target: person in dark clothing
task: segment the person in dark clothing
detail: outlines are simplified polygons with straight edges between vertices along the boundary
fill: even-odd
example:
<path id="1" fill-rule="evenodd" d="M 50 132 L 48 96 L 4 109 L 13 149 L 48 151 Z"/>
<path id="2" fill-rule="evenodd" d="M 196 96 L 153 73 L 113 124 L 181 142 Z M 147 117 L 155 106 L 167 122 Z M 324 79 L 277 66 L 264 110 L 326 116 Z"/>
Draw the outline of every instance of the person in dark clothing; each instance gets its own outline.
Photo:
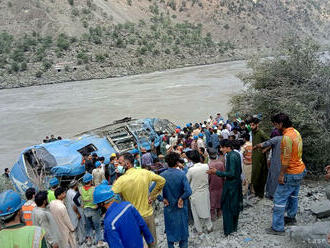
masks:
<path id="1" fill-rule="evenodd" d="M 3 176 L 7 178 L 9 178 L 9 172 L 10 174 L 9 168 L 5 168 Z"/>
<path id="2" fill-rule="evenodd" d="M 228 140 L 224 140 L 221 144 L 221 150 L 226 156 L 226 162 L 225 171 L 221 171 L 214 168 L 209 169 L 207 172 L 209 175 L 214 174 L 220 177 L 225 177 L 226 179 L 224 183 L 222 195 L 221 203 L 223 214 L 223 218 L 224 234 L 227 236 L 232 233 L 237 231 L 239 215 L 239 212 L 243 210 L 243 206 L 242 185 L 241 176 L 242 171 L 240 155 L 233 150 L 232 142 Z"/>
<path id="3" fill-rule="evenodd" d="M 91 174 L 93 169 L 95 168 L 94 165 L 93 161 L 92 160 L 92 155 L 88 155 L 87 159 L 85 161 L 85 170 L 89 173 Z"/>
<path id="4" fill-rule="evenodd" d="M 53 134 L 52 133 L 50 140 L 49 138 L 49 142 L 52 142 L 57 141 L 57 140 Z"/>
<path id="5" fill-rule="evenodd" d="M 49 141 L 49 137 L 47 135 L 43 141 L 43 143 L 48 143 Z"/>

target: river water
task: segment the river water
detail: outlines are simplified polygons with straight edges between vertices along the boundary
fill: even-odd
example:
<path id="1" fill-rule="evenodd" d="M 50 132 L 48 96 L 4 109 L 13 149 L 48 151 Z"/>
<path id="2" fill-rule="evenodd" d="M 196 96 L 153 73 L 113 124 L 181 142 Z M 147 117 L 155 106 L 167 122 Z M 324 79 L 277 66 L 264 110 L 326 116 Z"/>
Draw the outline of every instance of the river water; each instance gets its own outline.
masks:
<path id="1" fill-rule="evenodd" d="M 116 78 L 71 82 L 59 84 L 36 86 L 26 88 L 6 89 L 0 91 L 0 168 L 2 172 L 5 167 L 11 167 L 25 147 L 41 143 L 45 136 L 53 134 L 57 136 L 70 137 L 78 133 L 104 125 L 127 116 L 136 118 L 153 117 L 166 118 L 176 123 L 182 124 L 188 122 L 200 121 L 207 119 L 209 115 L 220 112 L 224 115 L 230 111 L 229 99 L 243 88 L 243 83 L 235 76 L 239 73 L 247 71 L 246 63 L 242 61 L 236 61 L 204 66 L 190 67 L 146 74 Z"/>

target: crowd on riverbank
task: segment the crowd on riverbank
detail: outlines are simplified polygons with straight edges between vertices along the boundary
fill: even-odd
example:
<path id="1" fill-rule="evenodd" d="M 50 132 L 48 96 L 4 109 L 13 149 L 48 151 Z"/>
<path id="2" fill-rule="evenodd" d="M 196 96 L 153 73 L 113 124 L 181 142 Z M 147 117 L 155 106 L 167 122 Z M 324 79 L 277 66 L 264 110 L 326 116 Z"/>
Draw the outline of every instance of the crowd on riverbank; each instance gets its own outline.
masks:
<path id="1" fill-rule="evenodd" d="M 269 138 L 259 127 L 260 117 L 252 116 L 244 120 L 237 118 L 231 121 L 226 120 L 218 113 L 214 119 L 211 115 L 208 120 L 198 123 L 188 123 L 183 127 L 177 126 L 173 134 L 164 133 L 159 148 L 152 144 L 150 151 L 143 147 L 138 147 L 130 153 L 122 154 L 112 154 L 108 165 L 103 163 L 105 159 L 94 154 L 85 154 L 83 161 L 86 170 L 81 183 L 75 180 L 70 182 L 68 190 L 60 186 L 58 178 L 50 179 L 50 190 L 37 192 L 32 187 L 25 192 L 28 201 L 24 203 L 19 195 L 11 190 L 0 193 L 0 216 L 5 225 L 0 234 L 0 239 L 7 247 L 23 243 L 29 232 L 42 247 L 76 247 L 85 243 L 88 247 L 93 243 L 102 248 L 107 242 L 110 247 L 143 247 L 142 233 L 146 244 L 150 247 L 157 247 L 157 238 L 154 207 L 156 202 L 162 202 L 164 207 L 164 221 L 168 248 L 174 247 L 176 242 L 181 247 L 188 247 L 189 235 L 189 224 L 195 235 L 208 235 L 214 231 L 214 227 L 222 215 L 223 221 L 223 231 L 226 236 L 231 235 L 239 229 L 238 223 L 240 214 L 243 208 L 243 196 L 254 205 L 264 198 L 274 201 L 272 224 L 265 232 L 272 235 L 285 235 L 285 226 L 295 224 L 298 207 L 298 195 L 301 182 L 306 172 L 302 158 L 302 140 L 298 131 L 294 129 L 288 116 L 284 114 L 274 115 L 272 119 L 274 126 Z M 19 230 L 24 228 L 28 228 L 22 238 L 14 238 Z M 23 227 L 20 218 L 21 214 L 27 227 Z M 20 227 L 15 230 L 10 227 Z M 330 175 L 330 167 L 327 168 Z"/>

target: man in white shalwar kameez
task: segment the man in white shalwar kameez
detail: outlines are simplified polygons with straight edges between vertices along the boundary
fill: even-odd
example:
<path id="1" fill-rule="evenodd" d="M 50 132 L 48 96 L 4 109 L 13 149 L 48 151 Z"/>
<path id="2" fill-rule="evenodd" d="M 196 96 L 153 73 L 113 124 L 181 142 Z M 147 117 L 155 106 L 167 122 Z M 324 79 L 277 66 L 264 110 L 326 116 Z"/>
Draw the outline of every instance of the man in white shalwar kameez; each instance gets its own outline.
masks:
<path id="1" fill-rule="evenodd" d="M 44 229 L 45 231 L 45 239 L 47 243 L 48 247 L 57 248 L 62 248 L 66 247 L 60 242 L 60 235 L 58 226 L 49 210 L 45 207 L 48 205 L 47 192 L 48 191 L 39 191 L 35 196 L 35 202 L 37 205 L 32 211 L 32 222 L 34 226 L 38 226 Z"/>
<path id="2" fill-rule="evenodd" d="M 81 244 L 85 241 L 86 237 L 85 228 L 85 219 L 82 208 L 77 206 L 74 202 L 74 199 L 78 192 L 78 181 L 76 180 L 72 180 L 69 185 L 69 189 L 66 194 L 66 205 L 68 213 L 69 216 L 72 224 L 75 230 L 75 234 L 78 239 L 79 244 Z"/>
<path id="3" fill-rule="evenodd" d="M 74 231 L 75 231 L 74 227 L 72 224 L 67 211 L 66 207 L 63 202 L 66 196 L 66 194 L 65 190 L 61 187 L 60 187 L 55 190 L 55 194 L 56 200 L 51 201 L 49 205 L 50 210 L 55 220 L 58 225 L 61 235 L 61 241 L 62 241 L 66 244 L 65 248 L 66 247 L 76 248 L 77 247 L 75 235 Z"/>
<path id="4" fill-rule="evenodd" d="M 207 232 L 212 232 L 213 226 L 211 219 L 210 208 L 210 202 L 209 187 L 208 176 L 206 172 L 209 168 L 207 164 L 200 163 L 200 155 L 197 150 L 192 150 L 194 151 L 187 152 L 188 159 L 194 163 L 194 166 L 189 169 L 187 173 L 187 177 L 190 184 L 192 190 L 192 194 L 190 198 L 191 209 L 194 221 L 194 224 L 197 231 L 200 235 L 203 231 L 203 228 L 201 223 L 201 219 L 206 222 L 206 226 Z"/>

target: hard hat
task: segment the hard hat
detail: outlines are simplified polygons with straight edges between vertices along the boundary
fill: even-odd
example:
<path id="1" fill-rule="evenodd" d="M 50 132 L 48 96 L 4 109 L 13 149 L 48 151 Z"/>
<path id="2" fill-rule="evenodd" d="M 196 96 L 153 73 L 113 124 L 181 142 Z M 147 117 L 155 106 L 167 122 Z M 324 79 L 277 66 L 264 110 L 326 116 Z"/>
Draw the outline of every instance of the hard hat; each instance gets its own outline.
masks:
<path id="1" fill-rule="evenodd" d="M 16 212 L 17 211 L 22 207 L 25 202 L 25 201 L 21 199 L 20 195 L 16 192 L 12 190 L 8 190 L 3 192 L 0 194 L 0 217 L 2 216 L 6 216 Z"/>
<path id="2" fill-rule="evenodd" d="M 110 157 L 116 157 L 116 154 L 114 153 L 112 153 Z"/>
<path id="3" fill-rule="evenodd" d="M 55 186 L 59 185 L 59 182 L 57 178 L 55 177 L 50 179 L 49 184 L 51 187 L 55 187 Z"/>
<path id="4" fill-rule="evenodd" d="M 109 185 L 109 182 L 105 179 L 103 180 L 102 180 L 101 184 L 108 185 Z"/>
<path id="5" fill-rule="evenodd" d="M 83 183 L 87 183 L 91 181 L 93 178 L 93 177 L 90 173 L 86 173 L 83 177 Z"/>
<path id="6" fill-rule="evenodd" d="M 112 190 L 112 187 L 109 185 L 101 184 L 96 187 L 95 188 L 93 194 L 93 203 L 96 204 L 104 202 L 111 199 L 115 198 L 115 194 Z"/>
<path id="7" fill-rule="evenodd" d="M 193 138 L 195 140 L 199 139 L 197 138 L 199 137 L 195 135 Z"/>
<path id="8" fill-rule="evenodd" d="M 95 163 L 95 167 L 98 168 L 100 165 L 101 167 L 101 162 L 100 161 L 96 161 Z"/>
<path id="9" fill-rule="evenodd" d="M 181 129 L 181 127 L 180 126 L 176 126 L 177 129 Z"/>
<path id="10" fill-rule="evenodd" d="M 190 123 L 187 123 L 186 126 L 187 128 L 191 126 Z"/>
<path id="11" fill-rule="evenodd" d="M 200 132 L 198 136 L 200 137 L 203 137 L 203 134 L 201 133 Z"/>

